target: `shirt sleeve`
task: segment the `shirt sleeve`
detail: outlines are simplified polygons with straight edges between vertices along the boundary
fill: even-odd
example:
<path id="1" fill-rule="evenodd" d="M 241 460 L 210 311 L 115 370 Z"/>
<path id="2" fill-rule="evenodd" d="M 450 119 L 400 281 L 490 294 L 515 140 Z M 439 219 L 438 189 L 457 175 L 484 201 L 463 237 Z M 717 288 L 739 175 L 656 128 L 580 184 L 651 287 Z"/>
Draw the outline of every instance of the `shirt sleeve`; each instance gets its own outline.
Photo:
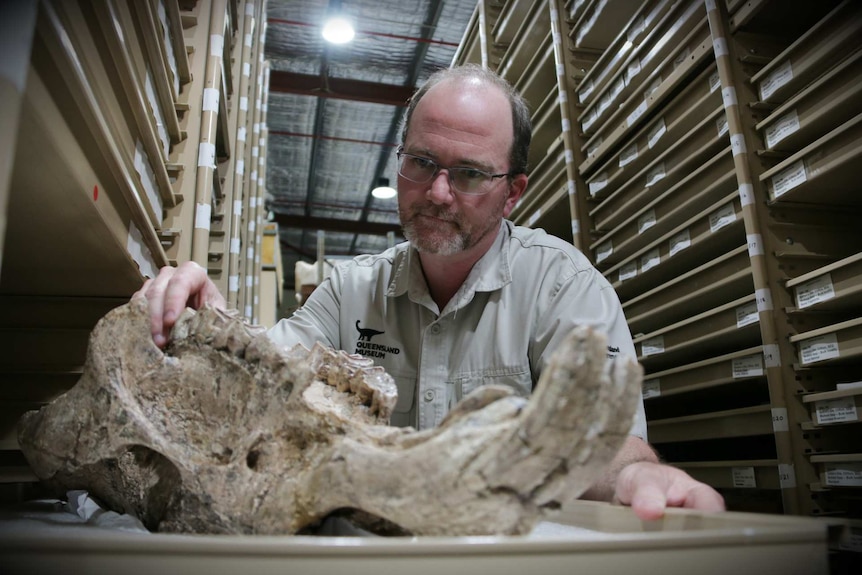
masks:
<path id="1" fill-rule="evenodd" d="M 309 349 L 317 342 L 335 349 L 341 349 L 339 322 L 343 277 L 340 266 L 336 266 L 329 277 L 315 289 L 305 302 L 288 318 L 281 319 L 268 332 L 269 337 L 281 346 L 290 347 L 300 343 Z"/>
<path id="2" fill-rule="evenodd" d="M 637 356 L 619 298 L 613 288 L 595 268 L 590 267 L 578 271 L 561 281 L 559 287 L 549 300 L 538 319 L 530 356 L 532 365 L 543 369 L 551 354 L 567 334 L 577 325 L 588 325 L 605 334 L 608 339 L 608 358 L 623 354 L 636 360 Z M 631 433 L 647 441 L 647 428 L 642 396 L 638 404 Z"/>

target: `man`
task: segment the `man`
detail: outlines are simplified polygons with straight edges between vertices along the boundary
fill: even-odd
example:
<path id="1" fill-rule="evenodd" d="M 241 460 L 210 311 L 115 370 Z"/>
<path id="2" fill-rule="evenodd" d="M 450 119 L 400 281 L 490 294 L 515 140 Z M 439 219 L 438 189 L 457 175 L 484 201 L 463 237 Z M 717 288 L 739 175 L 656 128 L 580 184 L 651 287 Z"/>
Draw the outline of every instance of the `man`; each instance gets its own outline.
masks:
<path id="1" fill-rule="evenodd" d="M 526 165 L 531 131 L 529 113 L 524 100 L 502 79 L 481 67 L 465 66 L 435 73 L 413 98 L 407 110 L 398 157 L 399 216 L 408 242 L 373 256 L 361 256 L 337 268 L 293 317 L 283 320 L 269 332 L 272 338 L 287 345 L 320 341 L 329 346 L 367 355 L 387 369 L 398 385 L 399 397 L 392 424 L 427 428 L 437 425 L 449 409 L 473 388 L 489 383 L 508 385 L 524 396 L 530 393 L 550 353 L 575 324 L 589 324 L 609 335 L 609 354 L 636 355 L 618 298 L 609 284 L 572 245 L 541 232 L 518 227 L 505 220 L 527 187 Z M 606 474 L 584 497 L 630 504 L 642 519 L 659 518 L 667 505 L 715 511 L 725 508 L 720 494 L 675 468 L 660 464 L 646 440 L 646 426 L 641 403 L 632 433 Z M 140 290 L 149 298 L 155 343 L 164 345 L 169 329 L 184 306 L 225 305 L 225 301 L 201 266 L 190 263 L 164 270 Z"/>

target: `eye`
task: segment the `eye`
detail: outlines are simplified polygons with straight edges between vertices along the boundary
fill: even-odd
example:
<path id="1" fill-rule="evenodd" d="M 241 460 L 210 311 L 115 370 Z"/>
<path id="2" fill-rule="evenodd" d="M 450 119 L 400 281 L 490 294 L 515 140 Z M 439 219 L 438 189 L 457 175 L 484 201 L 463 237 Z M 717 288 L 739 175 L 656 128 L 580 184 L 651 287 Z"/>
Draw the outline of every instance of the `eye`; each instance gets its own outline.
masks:
<path id="1" fill-rule="evenodd" d="M 433 161 L 426 158 L 421 157 L 411 156 L 409 159 L 415 168 L 419 170 L 428 171 L 435 171 L 436 165 Z"/>
<path id="2" fill-rule="evenodd" d="M 471 168 L 457 168 L 457 173 L 459 178 L 466 181 L 474 182 L 478 182 L 487 178 L 487 174 L 483 171 Z"/>

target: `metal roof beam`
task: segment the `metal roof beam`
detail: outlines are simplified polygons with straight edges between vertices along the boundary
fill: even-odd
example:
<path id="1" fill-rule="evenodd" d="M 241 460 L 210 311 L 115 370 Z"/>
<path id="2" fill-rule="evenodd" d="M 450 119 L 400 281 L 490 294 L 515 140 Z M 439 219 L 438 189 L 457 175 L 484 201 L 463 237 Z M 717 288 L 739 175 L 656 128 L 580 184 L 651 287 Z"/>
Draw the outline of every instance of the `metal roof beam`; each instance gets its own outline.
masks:
<path id="1" fill-rule="evenodd" d="M 402 107 L 406 107 L 408 100 L 416 89 L 411 86 L 403 86 L 334 78 L 330 76 L 323 78 L 318 75 L 307 75 L 275 70 L 271 70 L 269 88 L 271 92 L 289 93 L 326 98 L 332 98 L 352 100 L 383 104 Z"/>
<path id="2" fill-rule="evenodd" d="M 348 220 L 281 214 L 276 212 L 273 215 L 281 230 L 293 229 L 309 229 L 360 234 L 385 235 L 389 232 L 394 232 L 401 236 L 401 224 L 396 224 L 376 222 L 366 222 L 355 220 Z"/>

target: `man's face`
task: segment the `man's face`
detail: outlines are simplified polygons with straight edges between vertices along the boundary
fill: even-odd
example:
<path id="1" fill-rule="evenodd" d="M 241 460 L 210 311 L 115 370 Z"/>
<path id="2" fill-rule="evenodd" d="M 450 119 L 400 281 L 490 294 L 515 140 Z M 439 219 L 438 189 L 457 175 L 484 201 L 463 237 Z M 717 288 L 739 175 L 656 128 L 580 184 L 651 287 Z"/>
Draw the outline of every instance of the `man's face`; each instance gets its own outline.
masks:
<path id="1" fill-rule="evenodd" d="M 490 173 L 503 173 L 509 170 L 509 151 L 513 138 L 511 110 L 505 96 L 494 88 L 447 81 L 432 88 L 421 100 L 413 114 L 404 146 L 404 152 L 429 159 L 444 167 L 472 167 Z M 447 170 L 441 170 L 430 182 L 415 183 L 399 175 L 398 182 L 400 219 L 407 239 L 421 252 L 442 255 L 453 255 L 481 245 L 486 249 L 496 235 L 501 219 L 509 214 L 526 184 L 526 177 L 522 175 L 511 178 L 495 178 L 488 183 L 488 193 L 481 195 L 466 195 L 458 192 L 451 186 Z"/>

